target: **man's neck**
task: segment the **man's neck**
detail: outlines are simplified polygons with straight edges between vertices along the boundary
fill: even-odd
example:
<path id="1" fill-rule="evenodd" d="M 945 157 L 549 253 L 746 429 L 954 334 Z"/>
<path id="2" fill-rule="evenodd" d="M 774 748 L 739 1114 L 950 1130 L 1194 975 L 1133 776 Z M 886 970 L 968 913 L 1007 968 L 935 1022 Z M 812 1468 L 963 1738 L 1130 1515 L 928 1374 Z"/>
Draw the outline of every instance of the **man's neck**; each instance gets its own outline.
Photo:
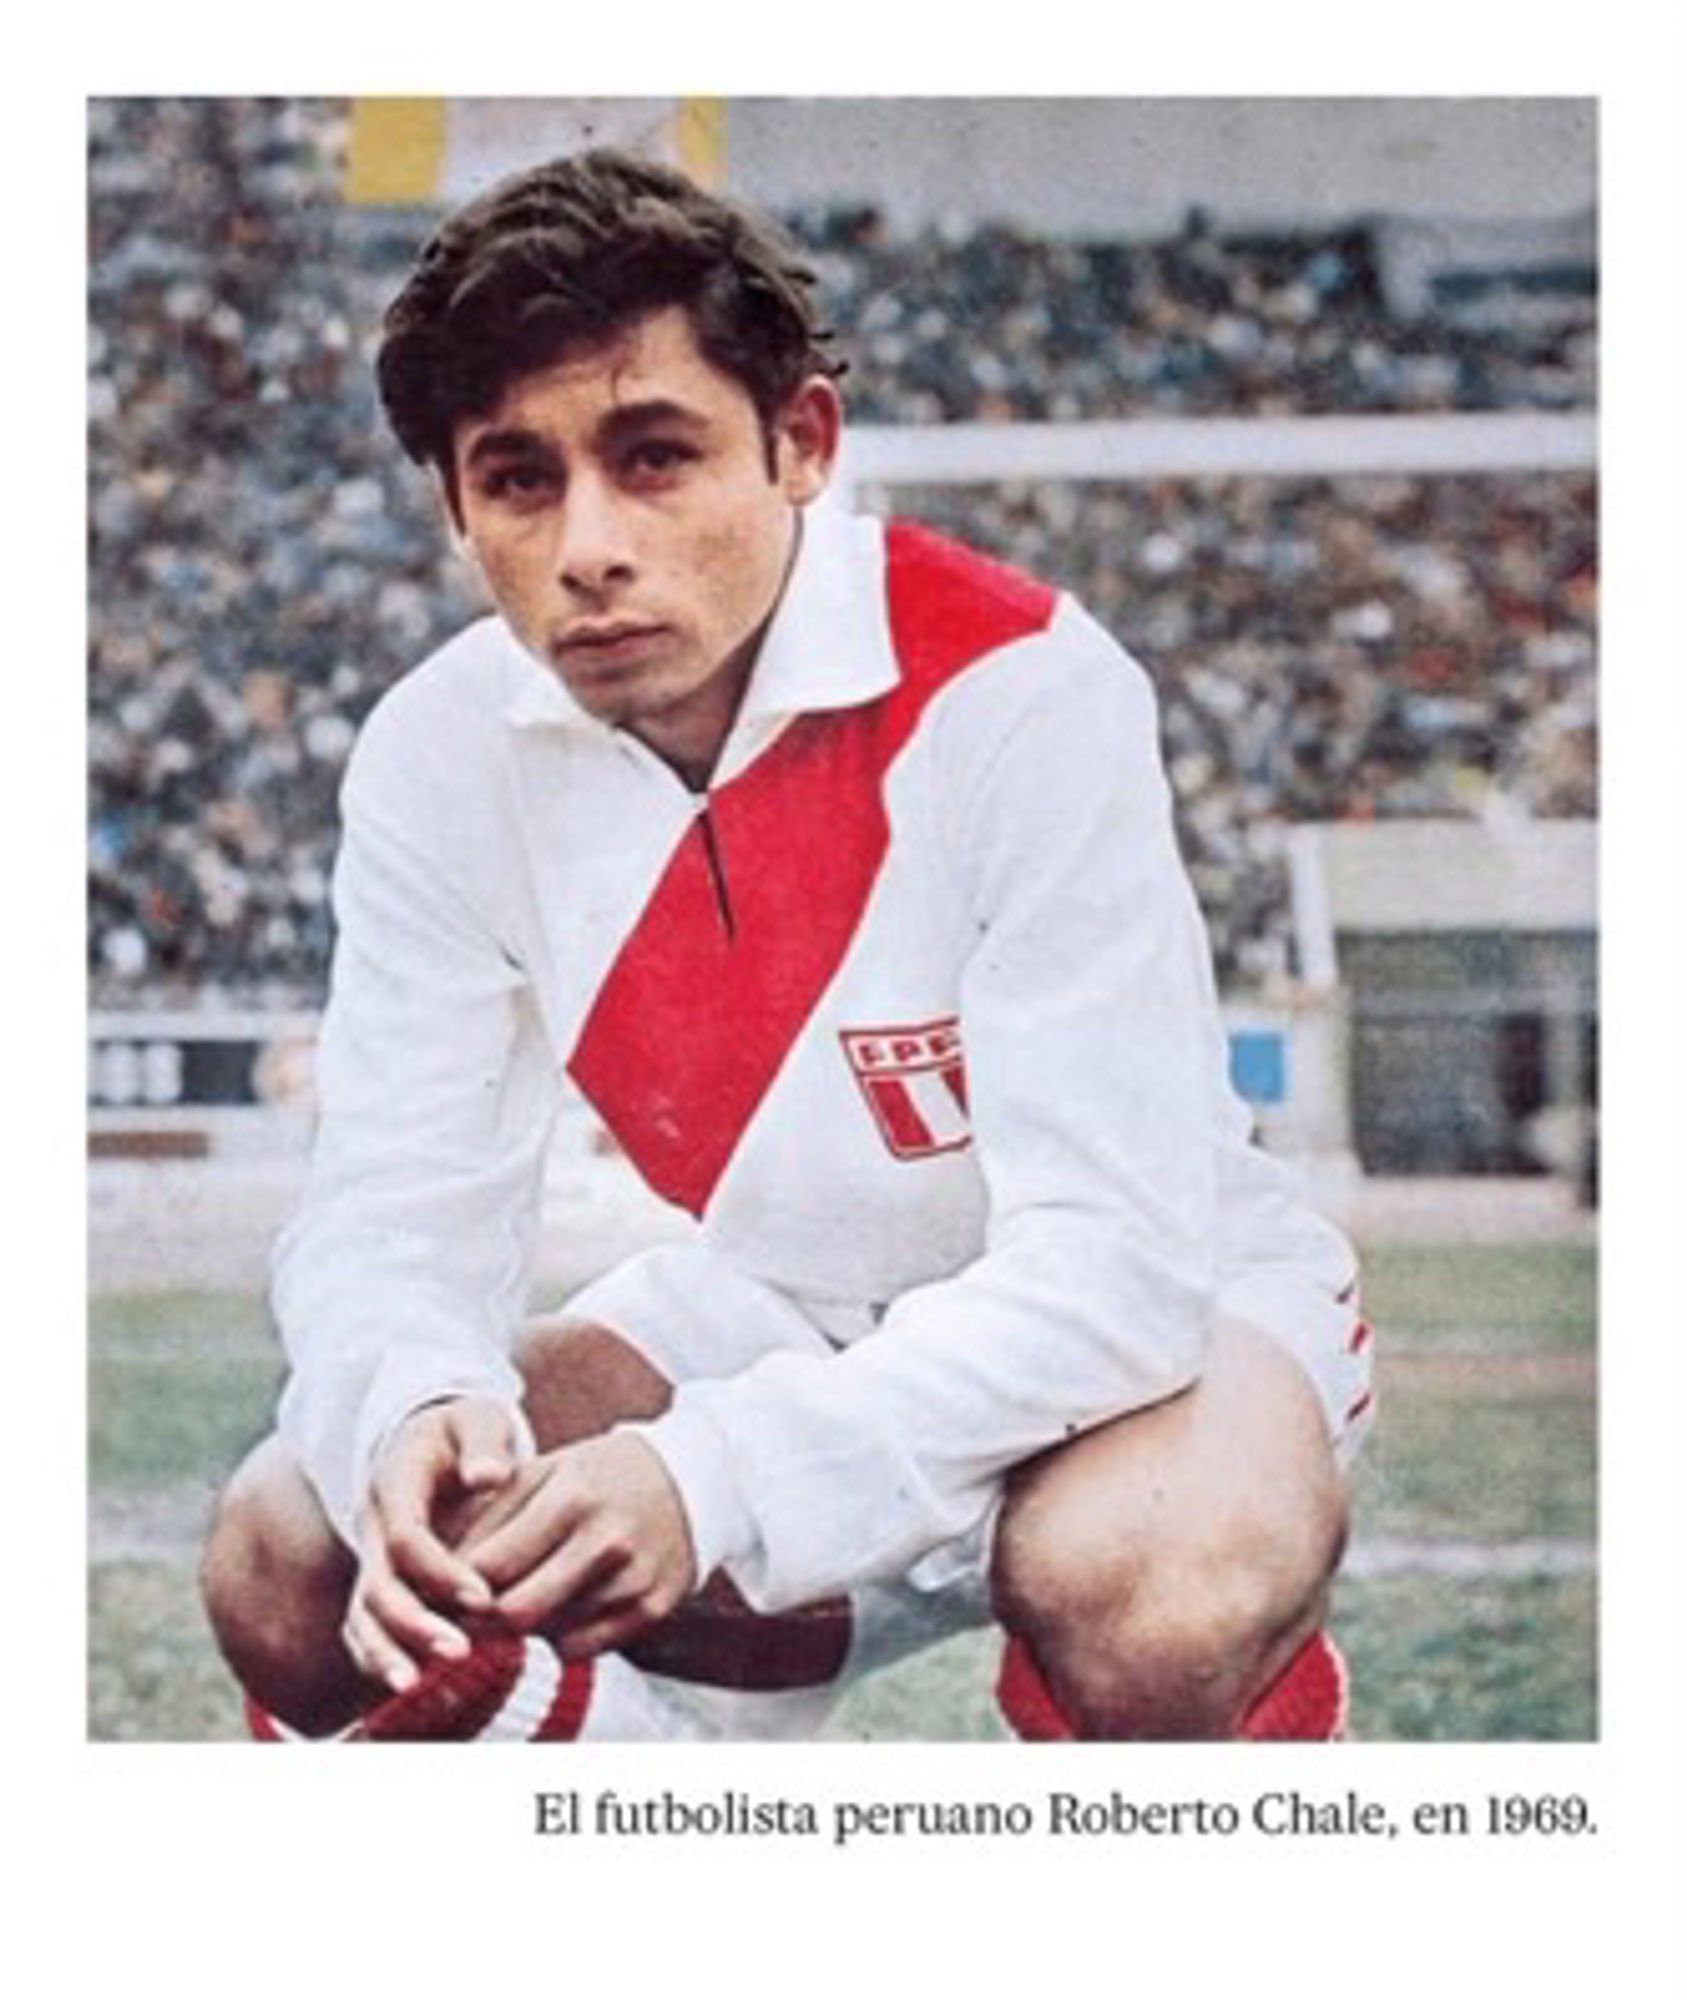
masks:
<path id="1" fill-rule="evenodd" d="M 707 791 L 748 689 L 767 634 L 788 589 L 803 539 L 803 515 L 799 509 L 794 517 L 790 552 L 774 603 L 766 618 L 708 684 L 673 710 L 643 718 L 629 725 L 629 730 L 676 773 L 689 790 L 700 794 Z"/>
<path id="2" fill-rule="evenodd" d="M 766 629 L 765 624 L 720 668 L 707 685 L 671 709 L 642 717 L 627 724 L 628 731 L 664 761 L 693 792 L 705 792 L 738 715 Z"/>

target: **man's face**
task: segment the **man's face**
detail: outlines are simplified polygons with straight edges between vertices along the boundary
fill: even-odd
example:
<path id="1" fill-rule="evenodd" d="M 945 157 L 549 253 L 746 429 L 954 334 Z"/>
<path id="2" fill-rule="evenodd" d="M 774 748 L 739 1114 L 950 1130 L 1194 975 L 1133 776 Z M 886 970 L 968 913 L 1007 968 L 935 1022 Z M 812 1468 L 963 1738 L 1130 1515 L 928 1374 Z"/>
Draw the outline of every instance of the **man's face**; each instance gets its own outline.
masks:
<path id="1" fill-rule="evenodd" d="M 694 779 L 707 773 L 731 725 L 763 629 L 779 596 L 794 549 L 797 509 L 824 487 L 837 441 L 837 399 L 824 377 L 803 384 L 775 426 L 771 470 L 766 435 L 749 392 L 703 357 L 685 311 L 671 307 L 512 383 L 492 410 L 459 422 L 453 443 L 460 526 L 499 610 L 525 648 L 556 671 L 584 710 L 636 734 Z"/>

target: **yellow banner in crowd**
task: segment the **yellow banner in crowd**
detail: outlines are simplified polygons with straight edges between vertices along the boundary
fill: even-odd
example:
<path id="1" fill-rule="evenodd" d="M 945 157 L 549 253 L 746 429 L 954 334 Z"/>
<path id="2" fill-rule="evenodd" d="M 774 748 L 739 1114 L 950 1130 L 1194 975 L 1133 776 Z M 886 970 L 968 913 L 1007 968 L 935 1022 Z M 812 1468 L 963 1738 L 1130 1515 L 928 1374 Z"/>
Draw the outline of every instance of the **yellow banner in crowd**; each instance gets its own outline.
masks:
<path id="1" fill-rule="evenodd" d="M 669 161 L 710 185 L 719 185 L 725 163 L 725 104 L 720 98 L 516 99 L 361 97 L 353 101 L 345 185 L 346 198 L 353 203 L 396 205 L 454 203 L 468 198 L 504 175 L 543 160 L 599 144 L 611 144 Z"/>

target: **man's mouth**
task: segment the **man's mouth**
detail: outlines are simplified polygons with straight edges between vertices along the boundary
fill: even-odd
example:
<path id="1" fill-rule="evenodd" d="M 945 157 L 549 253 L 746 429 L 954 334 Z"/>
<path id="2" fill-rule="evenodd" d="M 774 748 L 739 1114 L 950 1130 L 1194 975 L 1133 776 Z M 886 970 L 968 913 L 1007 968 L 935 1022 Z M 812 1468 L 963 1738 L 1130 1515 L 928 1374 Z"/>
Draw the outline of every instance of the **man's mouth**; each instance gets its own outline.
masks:
<path id="1" fill-rule="evenodd" d="M 620 621 L 598 625 L 582 625 L 567 629 L 553 641 L 552 655 L 559 667 L 576 670 L 611 669 L 640 663 L 662 640 L 665 628 L 660 625 Z"/>

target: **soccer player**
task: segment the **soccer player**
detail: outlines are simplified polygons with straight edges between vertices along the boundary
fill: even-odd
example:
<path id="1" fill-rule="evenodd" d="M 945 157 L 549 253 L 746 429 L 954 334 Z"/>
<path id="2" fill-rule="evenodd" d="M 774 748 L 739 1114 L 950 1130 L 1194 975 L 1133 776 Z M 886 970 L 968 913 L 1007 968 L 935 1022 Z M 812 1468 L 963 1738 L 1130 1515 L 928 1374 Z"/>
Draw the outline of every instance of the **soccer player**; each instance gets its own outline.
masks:
<path id="1" fill-rule="evenodd" d="M 630 1736 L 811 1733 L 849 1677 L 950 1631 L 993 1618 L 1006 1632 L 1001 1704 L 1022 1735 L 1114 1738 L 1335 1734 L 1343 1688 L 1321 1612 L 1345 1531 L 1344 1468 L 1369 1418 L 1368 1354 L 1350 1250 L 1257 1147 L 1230 1088 L 1203 931 L 1176 850 L 1146 676 L 1069 597 L 910 525 L 850 517 L 825 495 L 841 437 L 840 373 L 794 253 L 773 228 L 662 167 L 601 150 L 520 175 L 444 224 L 389 312 L 378 367 L 385 408 L 497 606 L 404 679 L 369 718 L 348 771 L 335 893 L 339 936 L 318 1064 L 322 1119 L 306 1202 L 278 1245 L 273 1302 L 291 1366 L 275 1432 L 234 1476 L 205 1548 L 206 1603 L 261 1734 Z M 694 1237 L 637 1255 L 537 1324 L 523 1318 L 547 1137 L 565 1072 L 655 1191 L 698 1218 Z"/>

